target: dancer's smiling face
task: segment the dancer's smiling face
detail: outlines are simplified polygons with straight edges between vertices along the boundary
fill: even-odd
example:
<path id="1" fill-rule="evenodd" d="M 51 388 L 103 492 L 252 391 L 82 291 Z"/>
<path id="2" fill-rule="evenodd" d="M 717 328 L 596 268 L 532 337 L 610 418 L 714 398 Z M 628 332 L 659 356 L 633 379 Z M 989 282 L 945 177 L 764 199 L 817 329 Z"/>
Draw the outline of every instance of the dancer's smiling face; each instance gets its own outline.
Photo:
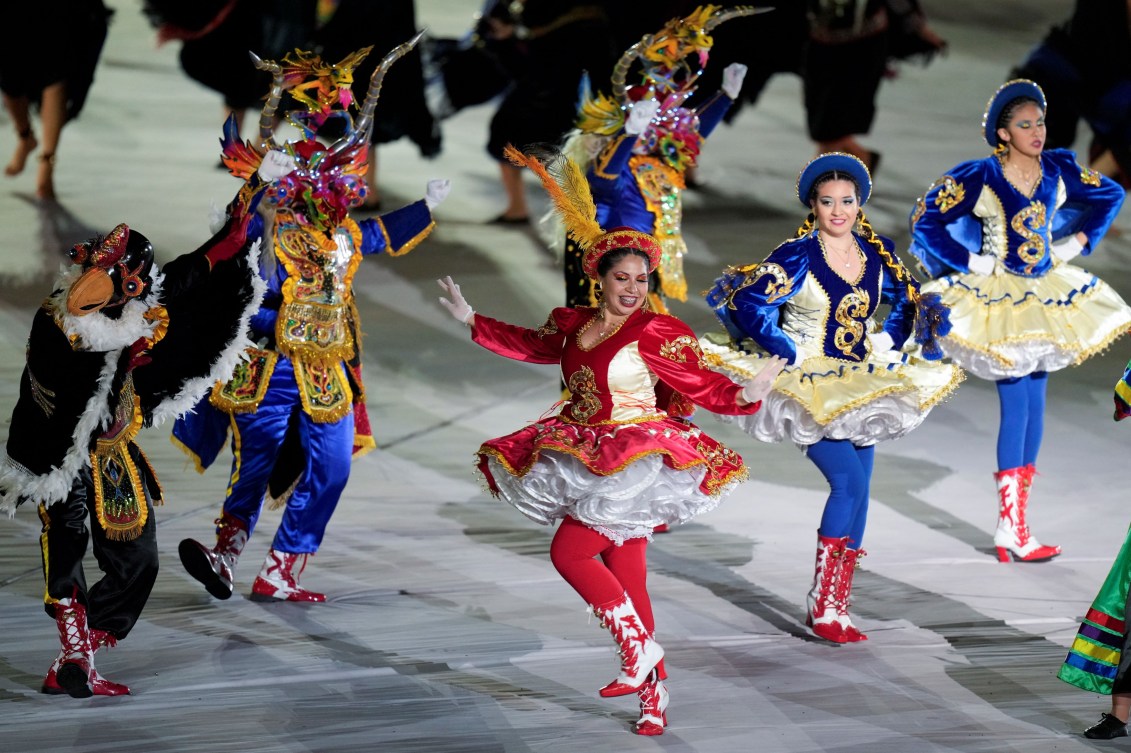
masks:
<path id="1" fill-rule="evenodd" d="M 850 233 L 857 220 L 860 210 L 857 188 L 852 181 L 845 179 L 831 179 L 819 184 L 815 190 L 815 195 L 810 204 L 820 232 L 827 237 L 842 237 Z"/>

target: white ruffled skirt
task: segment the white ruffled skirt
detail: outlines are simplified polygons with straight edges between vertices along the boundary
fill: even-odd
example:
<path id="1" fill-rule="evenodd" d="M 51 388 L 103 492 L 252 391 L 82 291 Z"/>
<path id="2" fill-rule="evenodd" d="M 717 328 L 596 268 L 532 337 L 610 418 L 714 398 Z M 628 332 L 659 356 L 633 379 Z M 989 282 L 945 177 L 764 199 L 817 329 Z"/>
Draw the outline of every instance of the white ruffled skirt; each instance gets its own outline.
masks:
<path id="1" fill-rule="evenodd" d="M 867 361 L 860 363 L 813 355 L 783 370 L 759 412 L 745 416 L 721 416 L 722 420 L 736 423 L 748 434 L 764 442 L 791 441 L 799 446 L 812 445 L 823 439 L 847 440 L 858 446 L 866 446 L 903 436 L 921 424 L 934 406 L 951 395 L 964 378 L 963 372 L 954 365 L 924 360 L 896 351 L 872 354 Z M 769 355 L 750 340 L 744 340 L 740 349 L 724 333 L 711 333 L 699 339 L 712 367 L 738 381 L 747 381 L 760 371 Z"/>
<path id="2" fill-rule="evenodd" d="M 995 380 L 1017 377 L 1040 371 L 1051 372 L 1075 365 L 1104 350 L 1131 327 L 1131 309 L 1111 287 L 1094 275 L 1075 265 L 1063 263 L 1055 266 L 1043 277 L 1030 278 L 1003 272 L 987 276 L 965 273 L 951 275 L 923 284 L 923 292 L 937 292 L 951 309 L 952 331 L 941 342 L 946 355 L 965 369 L 982 379 Z"/>

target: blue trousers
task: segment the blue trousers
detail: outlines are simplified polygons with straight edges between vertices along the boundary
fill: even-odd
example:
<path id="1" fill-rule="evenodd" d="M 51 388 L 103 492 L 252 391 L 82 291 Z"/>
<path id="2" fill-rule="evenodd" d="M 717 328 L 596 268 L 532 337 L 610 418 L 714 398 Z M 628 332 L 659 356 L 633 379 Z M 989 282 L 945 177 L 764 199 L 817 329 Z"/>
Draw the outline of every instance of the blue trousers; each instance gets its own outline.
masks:
<path id="1" fill-rule="evenodd" d="M 1022 377 L 996 381 L 1000 404 L 1000 421 L 997 445 L 997 456 L 998 470 L 1001 471 L 1036 463 L 1043 436 L 1043 424 L 1048 376 L 1047 372 L 1036 372 Z"/>
<path id="2" fill-rule="evenodd" d="M 281 357 L 276 365 L 263 400 L 256 413 L 233 415 L 233 463 L 227 495 L 223 505 L 224 512 L 246 523 L 250 535 L 261 512 L 270 476 L 293 415 L 297 420 L 297 428 L 305 452 L 304 467 L 296 487 L 288 502 L 272 546 L 277 551 L 300 554 L 317 552 L 327 526 L 348 480 L 354 439 L 353 412 L 335 423 L 317 423 L 303 411 L 291 361 Z"/>
<path id="3" fill-rule="evenodd" d="M 859 447 L 846 440 L 825 439 L 807 447 L 806 454 L 824 476 L 830 487 L 830 493 L 824 509 L 819 530 L 821 536 L 833 538 L 849 537 L 849 548 L 856 549 L 861 547 L 866 524 L 874 457 L 874 446 Z"/>

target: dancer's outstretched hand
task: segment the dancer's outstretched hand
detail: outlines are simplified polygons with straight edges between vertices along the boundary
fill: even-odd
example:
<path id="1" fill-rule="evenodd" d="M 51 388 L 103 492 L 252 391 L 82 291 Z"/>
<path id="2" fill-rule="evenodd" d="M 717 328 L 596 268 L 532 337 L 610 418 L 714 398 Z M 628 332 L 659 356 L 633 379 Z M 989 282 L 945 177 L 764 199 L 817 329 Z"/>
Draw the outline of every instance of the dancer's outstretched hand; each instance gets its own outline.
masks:
<path id="1" fill-rule="evenodd" d="M 660 106 L 659 102 L 651 99 L 639 101 L 633 104 L 626 118 L 624 129 L 628 135 L 638 135 L 644 132 L 658 111 Z"/>
<path id="2" fill-rule="evenodd" d="M 294 170 L 296 166 L 293 157 L 280 150 L 271 150 L 265 154 L 257 171 L 261 179 L 268 183 L 273 182 L 285 176 Z"/>
<path id="3" fill-rule="evenodd" d="M 436 282 L 447 294 L 448 298 L 440 297 L 439 302 L 455 319 L 470 326 L 475 312 L 463 297 L 460 290 L 460 286 L 454 282 L 450 276 L 447 276 Z"/>
<path id="4" fill-rule="evenodd" d="M 732 63 L 723 70 L 723 82 L 721 86 L 724 93 L 732 100 L 737 100 L 740 93 L 744 79 L 748 70 L 746 65 L 739 63 Z"/>
<path id="5" fill-rule="evenodd" d="M 425 203 L 430 211 L 434 209 L 446 199 L 451 189 L 451 183 L 450 179 L 434 179 L 428 181 L 424 198 Z"/>
<path id="6" fill-rule="evenodd" d="M 757 403 L 766 397 L 772 389 L 773 383 L 778 375 L 787 364 L 786 359 L 774 355 L 766 363 L 762 370 L 754 377 L 744 385 L 741 393 L 743 398 L 750 403 Z"/>

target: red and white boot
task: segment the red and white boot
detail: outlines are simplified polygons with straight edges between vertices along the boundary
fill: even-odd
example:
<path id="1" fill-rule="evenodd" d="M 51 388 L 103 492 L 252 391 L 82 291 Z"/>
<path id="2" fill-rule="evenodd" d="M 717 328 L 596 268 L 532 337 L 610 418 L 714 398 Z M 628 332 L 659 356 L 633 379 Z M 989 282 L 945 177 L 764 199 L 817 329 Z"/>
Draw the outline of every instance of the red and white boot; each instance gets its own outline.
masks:
<path id="1" fill-rule="evenodd" d="M 215 547 L 211 549 L 196 540 L 186 538 L 180 542 L 178 551 L 183 566 L 190 575 L 204 585 L 209 594 L 221 600 L 230 598 L 234 589 L 234 569 L 248 538 L 247 527 L 245 523 L 223 512 L 221 517 L 215 521 L 217 526 Z"/>
<path id="2" fill-rule="evenodd" d="M 651 736 L 662 735 L 668 723 L 666 711 L 669 701 L 669 694 L 663 680 L 659 679 L 657 671 L 653 670 L 648 679 L 638 692 L 640 703 L 640 717 L 635 724 L 633 731 L 638 735 Z"/>
<path id="3" fill-rule="evenodd" d="M 97 629 L 88 629 L 88 635 L 91 649 L 89 683 L 90 690 L 94 696 L 118 696 L 130 694 L 130 689 L 126 685 L 114 682 L 101 677 L 93 665 L 94 654 L 101 648 L 108 648 L 116 645 L 117 639 L 108 632 Z M 41 687 L 41 692 L 47 694 L 58 695 L 69 693 L 58 683 L 58 672 L 65 656 L 62 650 L 49 670 Z"/>
<path id="4" fill-rule="evenodd" d="M 838 590 L 841 586 L 842 561 L 847 547 L 847 537 L 835 538 L 818 535 L 818 544 L 813 585 L 807 596 L 807 615 L 806 624 L 817 637 L 837 643 L 847 643 L 848 639 L 840 619 L 838 604 Z"/>
<path id="5" fill-rule="evenodd" d="M 617 644 L 621 663 L 620 673 L 614 681 L 599 690 L 599 695 L 603 697 L 614 697 L 632 694 L 640 690 L 657 664 L 663 659 L 664 650 L 653 638 L 640 619 L 627 592 L 621 598 L 607 604 L 593 608 L 594 614 L 600 619 L 602 627 L 608 628 Z"/>
<path id="6" fill-rule="evenodd" d="M 55 603 L 55 616 L 60 639 L 61 651 L 49 670 L 44 682 L 46 688 L 51 680 L 51 685 L 59 688 L 60 692 L 76 698 L 86 698 L 93 695 L 90 680 L 93 667 L 93 659 L 88 630 L 86 608 L 74 598 L 62 599 Z"/>
<path id="7" fill-rule="evenodd" d="M 298 580 L 305 567 L 309 555 L 305 553 L 301 554 L 282 552 L 270 549 L 263 565 L 253 584 L 250 599 L 254 601 L 283 601 L 317 603 L 325 602 L 325 595 L 305 589 L 299 585 Z M 293 569 L 300 562 L 297 574 Z"/>
<path id="8" fill-rule="evenodd" d="M 856 642 L 868 640 L 867 635 L 861 632 L 852 622 L 848 609 L 850 605 L 850 600 L 854 575 L 860 558 L 866 555 L 865 550 L 846 548 L 841 559 L 841 569 L 836 595 L 836 602 L 839 622 L 847 642 Z"/>
<path id="9" fill-rule="evenodd" d="M 1030 533 L 1027 523 L 1027 507 L 1035 466 L 1031 464 L 994 473 L 999 495 L 999 517 L 994 539 L 997 555 L 1000 562 L 1016 561 L 1029 562 L 1041 562 L 1050 560 L 1061 553 L 1061 547 L 1043 545 Z"/>

